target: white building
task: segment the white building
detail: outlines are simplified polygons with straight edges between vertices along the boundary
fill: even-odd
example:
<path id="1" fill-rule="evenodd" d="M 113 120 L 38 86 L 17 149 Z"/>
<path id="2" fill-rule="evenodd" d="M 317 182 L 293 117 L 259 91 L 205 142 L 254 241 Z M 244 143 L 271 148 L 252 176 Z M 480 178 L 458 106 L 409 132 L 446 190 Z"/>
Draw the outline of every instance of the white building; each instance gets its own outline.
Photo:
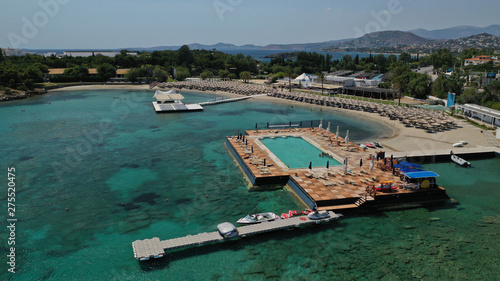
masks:
<path id="1" fill-rule="evenodd" d="M 14 49 L 9 48 L 5 49 L 2 49 L 2 52 L 4 56 L 24 56 L 28 53 L 19 49 Z"/>
<path id="2" fill-rule="evenodd" d="M 458 109 L 466 116 L 476 119 L 480 120 L 483 122 L 497 126 L 500 126 L 500 111 L 485 107 L 474 104 L 465 104 L 463 105 L 457 105 L 457 109 Z"/>
<path id="3" fill-rule="evenodd" d="M 79 57 L 88 57 L 100 55 L 108 57 L 114 57 L 119 54 L 120 54 L 120 52 L 110 51 L 64 51 L 63 54 L 64 56 Z M 133 52 L 129 52 L 126 54 L 135 56 L 138 54 Z"/>

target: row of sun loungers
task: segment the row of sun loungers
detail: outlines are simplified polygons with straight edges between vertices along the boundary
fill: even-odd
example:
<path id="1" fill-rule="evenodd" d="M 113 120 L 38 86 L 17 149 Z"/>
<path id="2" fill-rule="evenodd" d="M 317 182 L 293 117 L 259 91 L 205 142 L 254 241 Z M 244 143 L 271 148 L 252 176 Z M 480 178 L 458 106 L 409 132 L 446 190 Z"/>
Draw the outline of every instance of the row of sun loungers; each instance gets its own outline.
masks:
<path id="1" fill-rule="evenodd" d="M 163 88 L 174 88 L 194 90 L 207 91 L 222 91 L 247 96 L 261 94 L 268 94 L 271 90 L 263 85 L 245 84 L 238 81 L 231 81 L 209 80 L 200 80 L 198 81 L 188 81 L 174 82 L 162 83 L 158 84 L 158 87 Z"/>

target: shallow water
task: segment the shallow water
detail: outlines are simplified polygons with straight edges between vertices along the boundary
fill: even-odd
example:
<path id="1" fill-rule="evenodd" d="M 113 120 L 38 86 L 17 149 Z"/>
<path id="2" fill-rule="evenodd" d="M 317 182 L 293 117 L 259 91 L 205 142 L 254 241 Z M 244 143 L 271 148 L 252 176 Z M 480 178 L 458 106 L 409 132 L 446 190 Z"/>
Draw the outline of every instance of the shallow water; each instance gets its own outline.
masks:
<path id="1" fill-rule="evenodd" d="M 355 119 L 346 114 L 309 107 L 253 100 L 209 106 L 202 112 L 171 114 L 155 114 L 151 104 L 152 91 L 83 91 L 78 92 L 56 92 L 26 100 L 0 104 L 0 147 L 0 167 L 3 171 L 2 185 L 7 189 L 7 167 L 16 167 L 16 273 L 0 272 L 0 280 L 317 280 L 372 280 L 377 278 L 444 280 L 492 280 L 499 279 L 500 187 L 500 159 L 473 161 L 473 169 L 463 169 L 447 163 L 431 164 L 430 168 L 441 175 L 437 183 L 446 187 L 449 195 L 459 201 L 460 205 L 431 209 L 422 208 L 344 219 L 329 225 L 266 234 L 226 243 L 178 251 L 151 263 L 139 263 L 133 257 L 131 241 L 154 237 L 165 239 L 214 230 L 221 221 L 235 221 L 256 207 L 258 211 L 284 212 L 299 207 L 287 190 L 248 192 L 246 182 L 224 147 L 224 137 L 270 123 L 284 123 L 323 119 L 332 121 L 332 129 L 340 123 L 342 135 L 349 129 L 351 139 L 355 141 L 371 136 L 378 136 L 387 131 L 386 127 Z M 215 95 L 201 93 L 185 93 L 187 103 L 209 100 Z M 5 265 L 7 252 L 7 235 L 0 242 Z M 3 191 L 0 200 L 7 203 L 7 194 Z"/>

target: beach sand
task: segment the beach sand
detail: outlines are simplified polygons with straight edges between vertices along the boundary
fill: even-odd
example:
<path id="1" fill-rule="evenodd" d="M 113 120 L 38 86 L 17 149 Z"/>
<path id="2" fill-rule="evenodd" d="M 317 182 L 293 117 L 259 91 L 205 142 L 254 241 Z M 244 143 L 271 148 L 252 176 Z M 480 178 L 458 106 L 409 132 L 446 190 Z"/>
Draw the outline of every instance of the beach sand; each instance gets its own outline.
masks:
<path id="1" fill-rule="evenodd" d="M 500 142 L 488 140 L 488 136 L 489 132 L 484 132 L 480 129 L 471 125 L 460 119 L 455 119 L 458 126 L 450 130 L 431 133 L 426 133 L 424 130 L 411 127 L 406 127 L 398 121 L 381 116 L 379 114 L 359 111 L 307 104 L 305 103 L 266 96 L 260 96 L 253 99 L 263 100 L 261 101 L 278 102 L 283 104 L 308 106 L 334 112 L 342 111 L 345 115 L 351 115 L 355 118 L 359 118 L 366 119 L 367 122 L 377 122 L 382 123 L 391 128 L 391 132 L 386 132 L 380 137 L 372 140 L 382 143 L 384 149 L 387 153 L 410 152 L 416 152 L 423 151 L 427 152 L 449 150 L 458 153 L 469 148 L 478 148 L 485 147 L 500 146 Z M 52 91 L 104 90 L 110 89 L 137 90 L 149 90 L 149 85 L 145 84 L 141 85 L 96 85 L 74 86 L 51 90 Z M 241 96 L 233 93 L 189 90 L 196 92 L 214 93 L 225 97 L 232 98 Z M 462 148 L 451 146 L 460 141 L 466 141 L 469 143 Z M 150 91 L 155 91 L 155 88 Z"/>

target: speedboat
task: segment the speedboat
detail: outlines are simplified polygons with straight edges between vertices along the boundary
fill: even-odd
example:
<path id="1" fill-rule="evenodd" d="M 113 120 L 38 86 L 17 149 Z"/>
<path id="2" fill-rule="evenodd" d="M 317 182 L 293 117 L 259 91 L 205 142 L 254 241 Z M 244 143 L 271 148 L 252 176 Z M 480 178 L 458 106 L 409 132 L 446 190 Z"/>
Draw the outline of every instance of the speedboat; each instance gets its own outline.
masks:
<path id="1" fill-rule="evenodd" d="M 249 215 L 246 216 L 238 220 L 237 223 L 244 224 L 252 224 L 275 220 L 280 218 L 279 216 L 271 212 L 268 212 L 264 213 L 260 213 Z"/>
<path id="2" fill-rule="evenodd" d="M 371 148 L 375 148 L 375 145 L 369 142 L 367 142 L 366 141 L 365 146 Z"/>
<path id="3" fill-rule="evenodd" d="M 312 212 L 307 215 L 309 219 L 314 220 L 318 220 L 328 218 L 330 217 L 329 213 L 326 211 L 320 211 L 316 212 Z"/>
<path id="4" fill-rule="evenodd" d="M 451 156 L 451 160 L 457 164 L 463 167 L 470 167 L 471 165 L 471 163 L 460 157 L 454 154 L 452 155 Z"/>
<path id="5" fill-rule="evenodd" d="M 458 143 L 453 144 L 453 147 L 463 147 L 463 143 L 462 142 L 458 142 Z"/>
<path id="6" fill-rule="evenodd" d="M 282 218 L 280 219 L 286 219 L 291 218 L 298 215 L 307 215 L 313 211 L 308 209 L 304 211 L 301 211 L 291 210 L 287 213 L 282 213 L 280 217 Z"/>
<path id="7" fill-rule="evenodd" d="M 376 147 L 383 148 L 383 147 L 380 143 L 376 142 L 373 142 L 373 143 Z"/>
<path id="8" fill-rule="evenodd" d="M 381 191 L 392 192 L 392 191 L 397 189 L 397 186 L 395 186 L 393 181 L 381 181 L 378 186 L 375 187 L 376 192 L 377 191 Z"/>
<path id="9" fill-rule="evenodd" d="M 360 144 L 360 146 L 359 144 L 360 148 L 364 149 L 368 147 L 364 144 Z"/>
<path id="10" fill-rule="evenodd" d="M 238 231 L 234 225 L 228 222 L 225 222 L 218 225 L 217 226 L 218 231 L 221 236 L 225 239 L 233 238 L 238 236 Z"/>

